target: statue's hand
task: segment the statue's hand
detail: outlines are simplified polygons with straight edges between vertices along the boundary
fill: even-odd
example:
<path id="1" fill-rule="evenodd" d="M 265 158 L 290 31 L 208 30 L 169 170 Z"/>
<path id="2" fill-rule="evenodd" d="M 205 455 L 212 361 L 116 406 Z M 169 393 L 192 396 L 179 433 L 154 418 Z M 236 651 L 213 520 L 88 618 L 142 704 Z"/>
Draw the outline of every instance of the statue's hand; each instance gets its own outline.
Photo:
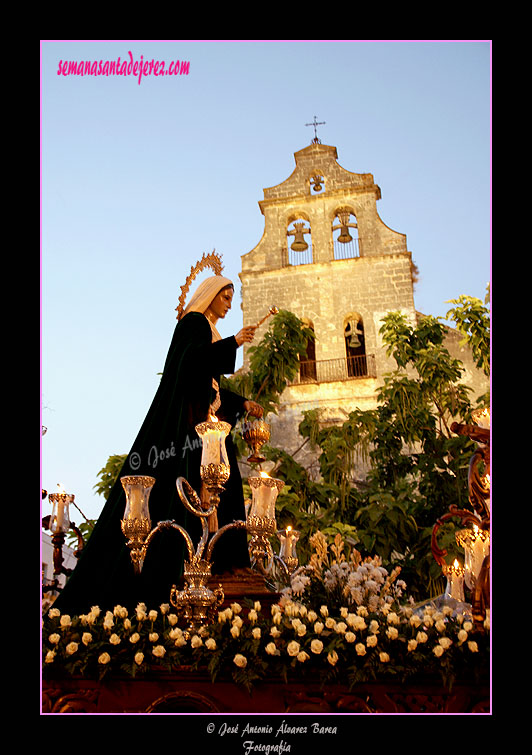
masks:
<path id="1" fill-rule="evenodd" d="M 263 408 L 257 403 L 251 400 L 246 400 L 244 403 L 244 407 L 247 413 L 258 418 L 260 418 L 263 416 L 264 412 Z"/>

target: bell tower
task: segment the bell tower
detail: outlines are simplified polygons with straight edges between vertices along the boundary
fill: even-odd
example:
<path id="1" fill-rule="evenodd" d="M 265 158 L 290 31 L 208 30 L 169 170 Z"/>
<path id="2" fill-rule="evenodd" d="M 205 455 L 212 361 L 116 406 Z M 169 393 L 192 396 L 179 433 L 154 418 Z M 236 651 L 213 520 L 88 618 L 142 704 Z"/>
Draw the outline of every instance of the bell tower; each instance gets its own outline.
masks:
<path id="1" fill-rule="evenodd" d="M 316 137 L 311 144 L 295 153 L 295 168 L 290 176 L 276 186 L 265 188 L 259 206 L 265 220 L 263 236 L 255 248 L 242 256 L 242 302 L 244 325 L 259 322 L 271 305 L 290 310 L 314 330 L 315 340 L 301 364 L 298 378 L 284 391 L 280 414 L 272 419 L 272 442 L 292 451 L 300 445 L 297 428 L 303 409 L 322 407 L 325 421 L 342 422 L 353 408 L 373 408 L 376 404 L 375 394 L 382 375 L 393 368 L 394 363 L 386 358 L 379 334 L 381 318 L 391 310 L 401 310 L 415 323 L 412 262 L 405 235 L 389 228 L 379 217 L 376 205 L 382 194 L 371 173 L 351 173 L 339 165 L 336 147 L 321 144 Z M 268 326 L 259 328 L 258 339 Z"/>

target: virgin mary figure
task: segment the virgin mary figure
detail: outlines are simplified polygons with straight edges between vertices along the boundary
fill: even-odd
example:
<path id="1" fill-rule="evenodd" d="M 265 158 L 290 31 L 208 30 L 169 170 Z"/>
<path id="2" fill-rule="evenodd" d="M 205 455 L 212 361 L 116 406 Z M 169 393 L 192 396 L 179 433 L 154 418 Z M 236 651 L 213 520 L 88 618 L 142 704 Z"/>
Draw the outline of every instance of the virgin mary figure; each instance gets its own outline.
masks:
<path id="1" fill-rule="evenodd" d="M 264 413 L 259 404 L 219 387 L 220 375 L 234 373 L 237 349 L 254 338 L 255 327 L 244 328 L 235 335 L 222 339 L 216 327 L 218 320 L 223 319 L 231 306 L 234 290 L 231 280 L 220 275 L 214 275 L 204 280 L 198 287 L 184 311 L 180 311 L 157 392 L 78 563 L 54 605 L 62 612 L 77 615 L 88 612 L 95 605 L 109 611 L 117 604 L 132 610 L 140 601 L 151 607 L 169 602 L 171 586 L 177 583 L 182 573 L 185 552 L 183 537 L 170 529 L 156 534 L 147 551 L 141 575 L 135 574 L 121 526 L 126 500 L 120 477 L 132 475 L 146 475 L 156 478 L 149 499 L 152 528 L 161 520 L 173 520 L 187 529 L 195 544 L 202 534 L 199 519 L 188 513 L 178 495 L 175 479 L 183 476 L 197 492 L 201 490 L 200 467 L 202 446 L 194 427 L 214 412 L 218 418 L 234 426 L 238 418 L 246 413 L 259 418 Z M 232 521 L 245 518 L 242 483 L 234 444 L 230 434 L 225 441 L 230 464 L 230 477 L 221 496 L 217 514 L 219 528 Z M 213 550 L 213 575 L 249 567 L 246 530 L 235 530 L 226 533 Z"/>

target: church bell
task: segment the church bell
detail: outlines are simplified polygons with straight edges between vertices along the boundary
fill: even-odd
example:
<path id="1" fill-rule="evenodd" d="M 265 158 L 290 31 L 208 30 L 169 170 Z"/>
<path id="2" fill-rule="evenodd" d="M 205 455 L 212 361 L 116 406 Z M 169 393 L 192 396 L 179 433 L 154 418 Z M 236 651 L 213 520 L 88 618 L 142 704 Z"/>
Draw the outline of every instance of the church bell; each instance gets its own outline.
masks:
<path id="1" fill-rule="evenodd" d="M 348 243 L 353 240 L 346 225 L 341 225 L 341 230 L 340 234 L 337 239 L 338 242 L 343 243 Z"/>
<path id="2" fill-rule="evenodd" d="M 343 243 L 348 243 L 353 240 L 351 235 L 350 235 L 348 227 L 350 214 L 346 212 L 341 212 L 337 214 L 340 221 L 340 234 L 336 241 Z"/>
<path id="3" fill-rule="evenodd" d="M 304 238 L 304 229 L 303 231 L 304 223 L 294 223 L 294 230 L 292 233 L 295 237 L 293 242 L 290 248 L 296 252 L 300 252 L 305 251 L 308 247 L 308 245 Z"/>

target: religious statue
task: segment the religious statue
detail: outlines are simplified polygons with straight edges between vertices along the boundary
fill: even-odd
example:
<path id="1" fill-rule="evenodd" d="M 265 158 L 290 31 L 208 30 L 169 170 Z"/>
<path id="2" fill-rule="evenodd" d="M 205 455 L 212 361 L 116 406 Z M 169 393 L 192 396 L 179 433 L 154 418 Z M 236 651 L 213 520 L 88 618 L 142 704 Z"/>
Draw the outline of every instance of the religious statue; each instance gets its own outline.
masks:
<path id="1" fill-rule="evenodd" d="M 125 505 L 125 493 L 119 478 L 132 475 L 149 475 L 157 480 L 150 495 L 150 513 L 153 524 L 165 520 L 173 520 L 186 528 L 194 539 L 198 539 L 200 524 L 182 505 L 176 487 L 177 477 L 184 477 L 195 490 L 201 490 L 200 468 L 201 444 L 194 427 L 213 415 L 233 426 L 243 415 L 261 417 L 264 410 L 257 404 L 220 387 L 220 375 L 234 373 L 237 349 L 254 338 L 256 326 L 244 327 L 234 336 L 222 338 L 216 326 L 231 308 L 234 290 L 232 281 L 222 276 L 221 258 L 213 253 L 205 256 L 193 269 L 181 291 L 178 307 L 178 320 L 168 352 L 159 386 L 148 412 L 75 569 L 55 604 L 64 613 L 78 614 L 88 612 L 93 604 L 110 611 L 117 604 L 133 608 L 140 602 L 155 605 L 166 602 L 184 559 L 184 546 L 180 539 L 160 537 L 148 550 L 141 574 L 135 574 L 121 528 Z M 218 506 L 217 516 L 220 527 L 234 520 L 245 518 L 242 484 L 233 440 L 228 436 L 226 443 L 231 472 Z M 215 552 L 213 574 L 250 567 L 246 530 L 235 530 L 226 536 Z M 196 274 L 208 266 L 216 272 L 200 284 L 185 307 L 188 289 Z"/>

